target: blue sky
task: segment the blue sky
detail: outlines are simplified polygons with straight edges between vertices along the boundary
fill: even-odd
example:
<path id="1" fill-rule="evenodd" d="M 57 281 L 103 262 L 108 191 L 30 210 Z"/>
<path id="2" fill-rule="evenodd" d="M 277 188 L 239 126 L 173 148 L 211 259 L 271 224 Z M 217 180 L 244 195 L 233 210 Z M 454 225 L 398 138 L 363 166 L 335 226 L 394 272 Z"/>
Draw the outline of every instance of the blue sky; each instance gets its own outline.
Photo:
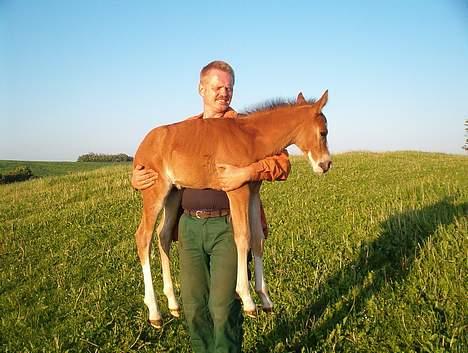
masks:
<path id="1" fill-rule="evenodd" d="M 76 160 L 79 155 L 89 152 L 133 154 L 142 138 L 152 127 L 177 121 L 201 111 L 201 100 L 197 93 L 198 75 L 201 67 L 215 59 L 227 60 L 236 70 L 236 84 L 232 106 L 238 110 L 274 97 L 295 97 L 300 90 L 307 98 L 320 96 L 325 89 L 329 89 L 329 102 L 324 111 L 329 121 L 329 144 L 332 152 L 410 150 L 459 153 L 464 142 L 464 119 L 468 119 L 468 2 L 461 0 L 432 1 L 237 1 L 105 1 L 26 1 L 0 0 L 0 159 L 37 160 Z"/>

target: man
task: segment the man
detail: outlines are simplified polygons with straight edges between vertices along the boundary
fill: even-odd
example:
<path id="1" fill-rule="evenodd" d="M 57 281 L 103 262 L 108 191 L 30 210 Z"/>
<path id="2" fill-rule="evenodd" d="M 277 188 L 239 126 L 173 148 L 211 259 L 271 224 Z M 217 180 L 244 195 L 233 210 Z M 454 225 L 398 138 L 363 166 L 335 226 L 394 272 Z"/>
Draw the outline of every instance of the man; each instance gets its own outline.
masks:
<path id="1" fill-rule="evenodd" d="M 229 202 L 225 191 L 233 190 L 250 181 L 272 180 L 285 180 L 289 174 L 290 166 L 287 151 L 262 160 L 245 167 L 237 167 L 225 164 L 218 165 L 218 175 L 224 191 L 208 189 L 203 190 L 185 189 L 182 198 L 182 206 L 184 213 L 179 220 L 179 248 L 181 283 L 181 293 L 185 317 L 188 325 L 191 338 L 192 347 L 195 352 L 240 352 L 242 344 L 242 313 L 240 301 L 236 298 L 235 291 L 237 271 L 237 254 L 232 232 L 229 215 Z M 199 92 L 203 101 L 203 113 L 188 119 L 236 118 L 237 114 L 230 106 L 235 78 L 233 68 L 224 61 L 213 61 L 202 69 L 200 75 Z M 157 182 L 157 174 L 152 170 L 147 170 L 142 166 L 135 166 L 132 177 L 132 187 L 142 190 Z"/>

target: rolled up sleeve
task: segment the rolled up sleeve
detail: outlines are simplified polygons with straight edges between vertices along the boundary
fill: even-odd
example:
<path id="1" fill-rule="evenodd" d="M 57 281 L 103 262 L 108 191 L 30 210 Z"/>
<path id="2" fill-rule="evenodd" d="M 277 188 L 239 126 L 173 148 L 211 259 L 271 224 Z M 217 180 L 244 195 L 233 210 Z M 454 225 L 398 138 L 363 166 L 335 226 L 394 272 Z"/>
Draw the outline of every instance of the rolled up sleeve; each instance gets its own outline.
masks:
<path id="1" fill-rule="evenodd" d="M 291 167 L 287 150 L 283 150 L 280 154 L 274 155 L 266 158 L 257 162 L 251 164 L 252 169 L 251 178 L 252 181 L 282 181 L 286 180 L 290 172 Z"/>

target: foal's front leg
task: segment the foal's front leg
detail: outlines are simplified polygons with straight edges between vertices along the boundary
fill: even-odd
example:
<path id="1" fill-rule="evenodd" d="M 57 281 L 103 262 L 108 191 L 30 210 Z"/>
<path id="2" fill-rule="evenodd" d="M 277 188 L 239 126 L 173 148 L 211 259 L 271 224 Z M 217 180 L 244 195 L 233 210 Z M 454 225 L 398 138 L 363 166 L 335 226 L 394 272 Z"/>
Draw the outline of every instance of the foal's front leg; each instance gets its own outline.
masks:
<path id="1" fill-rule="evenodd" d="M 250 239 L 250 230 L 248 214 L 250 192 L 248 184 L 240 188 L 227 193 L 229 197 L 232 222 L 235 242 L 237 249 L 237 274 L 236 291 L 242 301 L 245 314 L 251 317 L 256 317 L 256 307 L 251 295 L 250 296 L 247 269 L 247 254 L 249 249 Z"/>

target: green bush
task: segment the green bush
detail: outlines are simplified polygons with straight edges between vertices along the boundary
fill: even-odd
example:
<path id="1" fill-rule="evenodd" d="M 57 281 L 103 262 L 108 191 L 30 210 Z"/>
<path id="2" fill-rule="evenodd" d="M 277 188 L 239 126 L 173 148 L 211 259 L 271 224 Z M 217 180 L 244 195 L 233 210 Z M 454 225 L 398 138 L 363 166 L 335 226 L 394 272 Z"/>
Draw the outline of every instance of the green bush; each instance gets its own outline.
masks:
<path id="1" fill-rule="evenodd" d="M 5 184 L 27 180 L 33 177 L 33 174 L 30 168 L 26 166 L 20 166 L 16 168 L 13 171 L 6 174 L 0 174 L 0 184 Z"/>
<path id="2" fill-rule="evenodd" d="M 126 162 L 133 161 L 133 157 L 129 156 L 128 155 L 123 153 L 113 155 L 103 154 L 90 153 L 79 156 L 77 161 L 80 162 Z"/>

